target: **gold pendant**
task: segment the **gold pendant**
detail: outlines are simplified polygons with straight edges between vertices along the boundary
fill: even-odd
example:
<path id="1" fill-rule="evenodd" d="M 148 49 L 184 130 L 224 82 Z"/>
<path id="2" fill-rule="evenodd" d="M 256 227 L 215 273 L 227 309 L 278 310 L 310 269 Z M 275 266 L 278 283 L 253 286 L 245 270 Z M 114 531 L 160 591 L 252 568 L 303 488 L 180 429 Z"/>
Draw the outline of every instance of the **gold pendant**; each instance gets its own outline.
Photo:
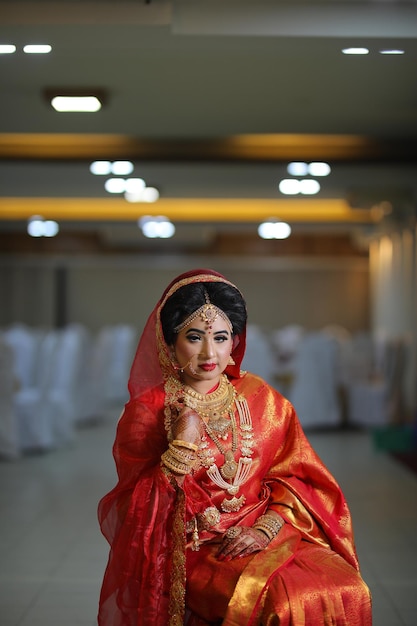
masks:
<path id="1" fill-rule="evenodd" d="M 220 469 L 221 475 L 222 473 L 223 478 L 230 480 L 234 478 L 237 472 L 238 466 L 234 458 L 233 452 L 230 450 L 225 453 L 224 458 L 225 456 L 225 462 Z"/>
<path id="2" fill-rule="evenodd" d="M 232 499 L 228 500 L 229 499 L 224 499 L 221 504 L 221 508 L 224 512 L 228 513 L 235 512 L 239 511 L 241 507 L 242 507 L 246 500 L 244 495 L 243 495 L 238 498 L 234 497 Z"/>

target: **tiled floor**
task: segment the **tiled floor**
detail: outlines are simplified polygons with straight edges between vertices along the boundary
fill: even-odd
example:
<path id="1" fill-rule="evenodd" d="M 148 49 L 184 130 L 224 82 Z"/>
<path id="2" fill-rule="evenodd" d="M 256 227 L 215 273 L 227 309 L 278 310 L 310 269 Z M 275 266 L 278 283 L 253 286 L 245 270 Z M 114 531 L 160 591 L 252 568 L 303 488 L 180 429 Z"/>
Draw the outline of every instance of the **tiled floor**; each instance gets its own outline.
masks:
<path id="1" fill-rule="evenodd" d="M 109 419 L 103 424 L 80 430 L 77 442 L 73 447 L 44 455 L 26 457 L 16 462 L 0 462 L 0 626 L 94 626 L 98 594 L 107 556 L 107 546 L 99 532 L 96 520 L 96 502 L 116 482 L 111 452 L 115 421 Z M 364 577 L 373 591 L 374 609 L 374 626 L 415 626 L 417 621 L 417 476 L 375 448 L 367 434 L 350 432 L 309 435 L 311 442 L 344 488 L 353 515 L 358 550 Z"/>

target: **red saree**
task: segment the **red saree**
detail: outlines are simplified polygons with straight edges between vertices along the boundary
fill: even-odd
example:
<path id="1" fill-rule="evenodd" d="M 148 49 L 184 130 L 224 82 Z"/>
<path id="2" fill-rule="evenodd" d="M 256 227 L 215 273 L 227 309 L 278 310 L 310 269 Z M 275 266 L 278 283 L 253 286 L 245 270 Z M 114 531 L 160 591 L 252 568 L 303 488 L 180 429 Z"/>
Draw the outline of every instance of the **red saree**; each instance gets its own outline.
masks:
<path id="1" fill-rule="evenodd" d="M 130 379 L 131 398 L 119 422 L 113 451 L 118 474 L 118 485 L 100 501 L 98 514 L 102 531 L 111 547 L 101 592 L 98 620 L 99 626 L 263 626 L 370 626 L 372 621 L 369 591 L 359 573 L 348 507 L 338 485 L 309 445 L 290 403 L 257 376 L 239 373 L 245 345 L 244 333 L 237 338 L 232 356 L 237 364 L 226 371 L 239 396 L 245 398 L 251 415 L 254 445 L 249 479 L 239 488 L 245 502 L 232 512 L 221 512 L 226 492 L 211 481 L 203 466 L 186 476 L 181 488 L 161 468 L 160 459 L 167 447 L 165 370 L 170 366 L 160 330 L 159 313 L 165 300 L 176 286 L 196 280 L 226 280 L 210 270 L 200 270 L 178 278 L 169 286 L 150 318 L 141 339 Z M 235 525 L 251 526 L 269 508 L 275 509 L 287 522 L 265 550 L 229 561 L 218 561 L 216 551 L 224 531 Z M 219 513 L 217 523 L 200 532 L 200 551 L 191 550 L 192 522 L 196 515 L 204 515 L 215 507 Z M 188 611 L 184 619 L 184 602 Z"/>
<path id="2" fill-rule="evenodd" d="M 225 626 L 261 625 L 310 625 L 367 626 L 371 624 L 369 593 L 359 574 L 348 508 L 339 487 L 307 442 L 291 405 L 280 395 L 255 376 L 248 374 L 233 382 L 239 394 L 244 394 L 250 407 L 256 443 L 250 481 L 241 487 L 247 501 L 238 512 L 224 513 L 215 528 L 201 533 L 202 548 L 197 552 L 186 549 L 187 588 L 186 604 L 194 614 L 190 624 L 221 623 Z M 114 452 L 120 483 L 101 501 L 99 509 L 103 532 L 112 546 L 102 591 L 99 623 L 106 626 L 164 626 L 168 624 L 170 585 L 175 571 L 182 567 L 182 558 L 172 541 L 178 494 L 161 470 L 159 460 L 168 444 L 163 423 L 163 391 L 160 387 L 151 395 L 129 403 L 119 423 Z M 237 524 L 250 525 L 269 507 L 280 513 L 288 523 L 266 549 L 252 556 L 221 563 L 215 558 L 216 542 L 228 527 Z M 225 493 L 208 480 L 204 468 L 197 473 L 186 477 L 183 488 L 186 521 L 213 505 L 218 507 Z"/>

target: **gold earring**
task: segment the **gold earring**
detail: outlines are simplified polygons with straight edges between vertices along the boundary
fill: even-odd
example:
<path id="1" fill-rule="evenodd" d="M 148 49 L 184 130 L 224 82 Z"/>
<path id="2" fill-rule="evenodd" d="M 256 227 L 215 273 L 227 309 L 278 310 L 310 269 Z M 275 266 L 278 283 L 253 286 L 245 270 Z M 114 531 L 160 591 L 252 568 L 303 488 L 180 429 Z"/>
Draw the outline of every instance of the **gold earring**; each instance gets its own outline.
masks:
<path id="1" fill-rule="evenodd" d="M 228 363 L 228 365 L 235 365 L 235 362 L 232 356 L 233 355 L 230 355 Z"/>

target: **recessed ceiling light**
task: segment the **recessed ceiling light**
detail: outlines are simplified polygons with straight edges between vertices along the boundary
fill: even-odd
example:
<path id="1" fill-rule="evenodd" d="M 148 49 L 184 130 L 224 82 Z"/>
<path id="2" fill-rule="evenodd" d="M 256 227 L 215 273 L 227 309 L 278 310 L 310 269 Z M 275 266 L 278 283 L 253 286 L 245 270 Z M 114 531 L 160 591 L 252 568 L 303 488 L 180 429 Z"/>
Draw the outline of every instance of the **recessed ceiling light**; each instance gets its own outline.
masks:
<path id="1" fill-rule="evenodd" d="M 379 51 L 380 54 L 385 55 L 402 55 L 406 52 L 404 50 L 400 49 L 383 49 Z"/>
<path id="2" fill-rule="evenodd" d="M 289 237 L 291 233 L 291 227 L 285 222 L 278 221 L 271 218 L 271 219 L 260 224 L 258 228 L 258 233 L 261 238 L 266 239 L 285 239 Z"/>
<path id="3" fill-rule="evenodd" d="M 59 226 L 57 222 L 53 220 L 46 220 L 41 216 L 36 215 L 31 217 L 28 221 L 27 230 L 28 234 L 33 237 L 53 237 L 57 235 L 59 231 Z"/>
<path id="4" fill-rule="evenodd" d="M 143 201 L 146 202 L 151 203 L 156 202 L 159 198 L 159 190 L 154 187 L 147 187 L 144 189 L 143 196 Z"/>
<path id="5" fill-rule="evenodd" d="M 282 179 L 279 184 L 279 191 L 285 195 L 295 195 L 300 193 L 300 181 L 296 179 Z"/>
<path id="6" fill-rule="evenodd" d="M 308 167 L 307 163 L 303 162 L 292 162 L 288 164 L 287 169 L 288 173 L 293 176 L 305 176 L 308 172 Z"/>
<path id="7" fill-rule="evenodd" d="M 308 165 L 308 173 L 312 176 L 320 176 L 320 177 L 329 175 L 331 171 L 331 169 L 328 163 L 324 162 L 313 162 Z"/>
<path id="8" fill-rule="evenodd" d="M 96 112 L 100 110 L 106 99 L 106 93 L 103 89 L 97 88 L 61 88 L 51 87 L 44 90 L 43 95 L 55 110 L 59 112 Z"/>
<path id="9" fill-rule="evenodd" d="M 15 52 L 16 52 L 16 46 L 11 44 L 1 44 L 0 47 L 0 54 L 11 54 Z"/>
<path id="10" fill-rule="evenodd" d="M 350 47 L 342 50 L 343 54 L 350 55 L 366 55 L 369 53 L 369 49 L 364 47 Z"/>
<path id="11" fill-rule="evenodd" d="M 96 161 L 90 164 L 90 172 L 95 175 L 107 175 L 111 173 L 112 171 L 112 163 L 109 161 Z"/>
<path id="12" fill-rule="evenodd" d="M 137 194 L 142 195 L 146 185 L 144 180 L 140 178 L 130 178 L 126 180 L 125 189 L 125 191 L 129 194 Z"/>
<path id="13" fill-rule="evenodd" d="M 132 173 L 134 169 L 134 166 L 132 162 L 128 161 L 114 161 L 111 166 L 111 170 L 114 175 L 128 175 Z"/>
<path id="14" fill-rule="evenodd" d="M 55 96 L 51 101 L 52 107 L 58 112 L 98 112 L 101 108 L 101 102 L 97 97 L 93 96 Z"/>
<path id="15" fill-rule="evenodd" d="M 313 195 L 317 194 L 320 190 L 320 185 L 317 180 L 311 179 L 305 179 L 301 181 L 300 182 L 300 193 L 304 195 Z"/>
<path id="16" fill-rule="evenodd" d="M 138 220 L 138 224 L 145 236 L 149 238 L 171 238 L 175 233 L 175 227 L 169 219 L 164 216 L 144 216 Z"/>
<path id="17" fill-rule="evenodd" d="M 23 46 L 23 52 L 27 54 L 47 54 L 51 52 L 52 48 L 50 45 L 40 44 L 32 44 L 28 45 Z"/>
<path id="18" fill-rule="evenodd" d="M 126 188 L 126 183 L 125 179 L 121 178 L 111 178 L 107 180 L 106 181 L 104 185 L 106 191 L 110 193 L 124 193 Z"/>

